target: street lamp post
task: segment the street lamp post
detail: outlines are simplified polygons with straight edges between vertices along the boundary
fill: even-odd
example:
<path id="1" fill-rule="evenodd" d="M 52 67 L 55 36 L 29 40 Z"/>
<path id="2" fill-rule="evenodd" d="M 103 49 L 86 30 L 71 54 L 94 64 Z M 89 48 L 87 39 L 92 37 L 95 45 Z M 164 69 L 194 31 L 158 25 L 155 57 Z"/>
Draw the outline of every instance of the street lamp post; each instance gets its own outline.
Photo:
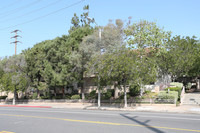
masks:
<path id="1" fill-rule="evenodd" d="M 101 105 L 100 100 L 101 96 L 100 87 L 100 82 L 99 84 L 100 80 L 100 77 L 98 73 L 98 107 L 99 109 Z M 99 35 L 100 47 L 101 45 L 101 29 L 99 25 L 94 21 L 94 22 L 99 29 Z M 103 50 L 104 52 L 103 48 L 100 48 L 100 52 L 102 56 Z M 89 17 L 87 17 L 88 20 L 93 20 Z"/>
<path id="2" fill-rule="evenodd" d="M 99 38 L 101 42 L 101 28 L 100 27 L 96 22 L 95 20 L 94 22 L 99 29 Z M 93 20 L 89 17 L 86 18 L 91 21 Z"/>

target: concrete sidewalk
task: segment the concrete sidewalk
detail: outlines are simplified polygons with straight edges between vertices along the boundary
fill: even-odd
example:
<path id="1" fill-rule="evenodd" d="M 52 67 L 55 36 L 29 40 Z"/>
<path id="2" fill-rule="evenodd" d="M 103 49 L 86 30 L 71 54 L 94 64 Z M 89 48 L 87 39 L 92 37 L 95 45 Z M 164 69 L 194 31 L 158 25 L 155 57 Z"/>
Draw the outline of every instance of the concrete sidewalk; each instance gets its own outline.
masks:
<path id="1" fill-rule="evenodd" d="M 157 112 L 164 112 L 181 113 L 191 113 L 200 114 L 200 106 L 194 105 L 185 105 L 177 106 L 173 104 L 151 104 L 153 105 L 147 104 L 142 104 L 130 107 L 124 108 L 113 107 L 103 106 L 99 108 L 95 105 L 91 103 L 32 103 L 24 104 L 12 105 L 8 105 L 1 103 L 0 102 L 0 107 L 25 107 L 42 108 L 75 108 L 79 109 L 96 110 L 106 110 L 129 111 L 136 111 Z"/>
<path id="2" fill-rule="evenodd" d="M 130 111 L 134 111 L 141 112 L 139 111 L 146 112 L 161 112 L 182 113 L 189 113 L 200 114 L 200 106 L 194 106 L 184 105 L 176 107 L 175 105 L 171 106 L 173 105 L 140 105 L 142 106 L 138 106 L 123 108 L 119 108 L 105 107 L 101 107 L 100 110 L 113 110 Z M 88 109 L 98 109 L 98 107 L 87 107 L 89 108 L 85 108 Z"/>

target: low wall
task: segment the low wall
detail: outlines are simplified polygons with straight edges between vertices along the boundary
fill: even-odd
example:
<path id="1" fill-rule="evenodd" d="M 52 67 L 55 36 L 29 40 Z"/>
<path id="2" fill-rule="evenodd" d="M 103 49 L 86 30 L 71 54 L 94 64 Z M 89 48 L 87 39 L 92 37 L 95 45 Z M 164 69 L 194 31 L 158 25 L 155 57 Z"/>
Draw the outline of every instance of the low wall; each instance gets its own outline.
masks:
<path id="1" fill-rule="evenodd" d="M 15 101 L 19 104 L 28 103 L 94 103 L 97 101 L 93 100 L 80 100 L 82 99 L 74 100 L 60 99 L 47 100 L 45 99 L 33 100 L 35 99 L 31 100 L 33 99 L 29 100 L 17 100 Z M 0 102 L 1 103 L 12 103 L 12 100 L 5 100 L 1 99 Z"/>
<path id="2" fill-rule="evenodd" d="M 80 100 L 82 99 L 77 100 L 61 99 L 45 100 L 47 99 L 32 100 L 28 100 L 28 99 L 26 100 L 18 100 L 17 99 L 16 104 L 39 104 L 48 105 L 52 104 L 63 105 L 73 105 L 77 106 L 82 105 L 97 105 L 97 100 Z M 144 99 L 140 100 L 130 99 L 127 102 L 129 107 L 134 106 L 145 104 L 147 105 L 148 104 L 153 105 L 151 104 L 157 105 L 155 104 L 160 104 L 155 101 L 155 99 Z M 115 107 L 123 107 L 124 105 L 124 100 L 122 99 L 118 99 L 120 100 L 101 100 L 101 104 L 102 106 Z M 0 103 L 7 104 L 12 104 L 12 100 L 0 100 Z M 170 102 L 166 101 L 168 102 L 164 102 L 161 104 L 169 104 L 173 105 L 175 103 Z"/>

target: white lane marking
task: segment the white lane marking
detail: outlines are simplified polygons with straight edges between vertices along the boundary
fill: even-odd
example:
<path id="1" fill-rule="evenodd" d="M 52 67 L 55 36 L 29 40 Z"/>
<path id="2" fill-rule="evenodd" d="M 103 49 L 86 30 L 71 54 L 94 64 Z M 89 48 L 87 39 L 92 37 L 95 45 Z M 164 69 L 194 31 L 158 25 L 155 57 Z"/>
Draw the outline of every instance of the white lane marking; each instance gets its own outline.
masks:
<path id="1" fill-rule="evenodd" d="M 200 121 L 200 117 L 199 119 L 197 118 L 187 118 L 173 117 L 157 116 L 159 115 L 155 116 L 151 115 L 152 116 L 146 115 L 141 114 L 141 115 L 122 112 L 123 113 L 116 114 L 100 113 L 84 112 L 72 112 L 66 111 L 68 112 L 59 111 L 55 111 L 39 110 L 28 110 L 24 109 L 26 110 L 20 109 L 22 110 L 17 109 L 13 110 L 9 109 L 0 109 L 0 110 L 9 111 L 18 111 L 31 112 L 35 112 L 50 113 L 56 113 L 71 114 L 81 114 L 96 115 L 100 115 L 115 116 L 122 116 L 119 114 L 125 114 L 125 115 L 130 117 L 134 117 L 141 118 L 139 117 L 147 118 L 151 117 L 152 118 L 159 118 L 168 119 L 187 120 Z"/>

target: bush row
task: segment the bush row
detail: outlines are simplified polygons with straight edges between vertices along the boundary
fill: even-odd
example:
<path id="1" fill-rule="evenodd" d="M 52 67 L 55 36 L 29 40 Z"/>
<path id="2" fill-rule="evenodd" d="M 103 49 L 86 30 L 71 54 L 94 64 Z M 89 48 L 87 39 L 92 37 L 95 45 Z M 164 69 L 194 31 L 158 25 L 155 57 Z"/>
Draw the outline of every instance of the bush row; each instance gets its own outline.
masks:
<path id="1" fill-rule="evenodd" d="M 6 96 L 0 96 L 0 99 L 6 99 L 8 97 Z"/>
<path id="2" fill-rule="evenodd" d="M 177 97 L 179 102 L 180 98 L 180 97 L 182 89 L 181 87 L 169 87 L 164 89 L 166 90 L 164 91 L 168 91 L 169 88 L 170 91 L 174 91 L 178 92 L 178 97 Z"/>
<path id="3" fill-rule="evenodd" d="M 178 99 L 178 92 L 176 91 L 168 91 L 170 92 L 165 91 L 161 91 L 161 93 L 160 91 L 157 97 L 159 99 L 170 99 L 175 100 L 173 99 Z"/>
<path id="4" fill-rule="evenodd" d="M 70 94 L 64 95 L 64 98 L 63 95 L 57 95 L 55 96 L 51 94 L 47 94 L 45 95 L 40 95 L 40 99 L 80 99 L 81 98 L 79 94 Z M 32 99 L 38 99 L 38 97 L 37 93 L 33 93 L 31 97 L 29 98 Z"/>

